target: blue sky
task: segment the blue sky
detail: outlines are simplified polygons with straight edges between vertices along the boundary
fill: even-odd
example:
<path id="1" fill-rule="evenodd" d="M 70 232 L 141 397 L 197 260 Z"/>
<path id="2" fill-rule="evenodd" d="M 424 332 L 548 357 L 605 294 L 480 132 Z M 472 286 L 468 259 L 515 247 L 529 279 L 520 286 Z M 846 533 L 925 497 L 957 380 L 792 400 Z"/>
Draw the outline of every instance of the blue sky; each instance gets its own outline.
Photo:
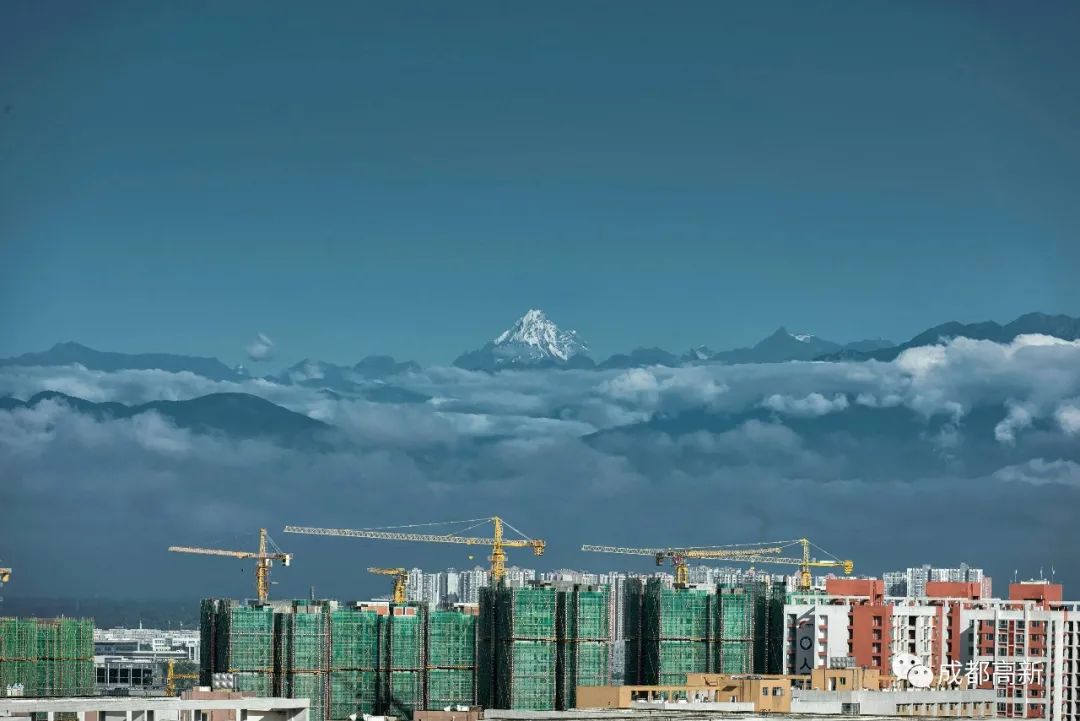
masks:
<path id="1" fill-rule="evenodd" d="M 116 351 L 165 350 L 241 360 L 245 343 L 259 330 L 276 340 L 281 360 L 310 356 L 344 362 L 375 351 L 440 363 L 492 337 L 528 307 L 542 307 L 561 325 L 578 328 L 600 356 L 639 345 L 728 347 L 754 342 L 780 324 L 841 341 L 882 334 L 900 340 L 942 320 L 1010 319 L 1026 311 L 1080 313 L 1077 197 L 1080 193 L 1080 56 L 1073 43 L 1080 7 L 1066 3 L 684 3 L 323 3 L 316 9 L 285 3 L 24 3 L 6 3 L 0 13 L 0 356 L 38 349 L 69 339 Z"/>

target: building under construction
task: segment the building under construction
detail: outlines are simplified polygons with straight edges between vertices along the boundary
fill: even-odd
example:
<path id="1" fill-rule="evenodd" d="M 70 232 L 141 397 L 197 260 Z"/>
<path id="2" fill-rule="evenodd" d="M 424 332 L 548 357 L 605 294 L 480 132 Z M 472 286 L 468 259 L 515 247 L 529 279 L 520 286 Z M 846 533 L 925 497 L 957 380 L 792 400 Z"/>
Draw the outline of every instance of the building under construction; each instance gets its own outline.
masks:
<path id="1" fill-rule="evenodd" d="M 576 686 L 610 684 L 609 661 L 610 650 L 608 590 L 606 586 L 568 585 L 564 587 L 544 584 L 512 589 L 506 585 L 481 589 L 477 657 L 478 702 L 488 708 L 524 710 L 566 710 L 576 707 Z"/>
<path id="2" fill-rule="evenodd" d="M 0 696 L 53 697 L 92 696 L 95 692 L 93 621 L 77 619 L 40 619 L 0 618 Z"/>
<path id="3" fill-rule="evenodd" d="M 333 601 L 272 601 L 265 604 L 206 599 L 201 607 L 202 684 L 210 684 L 212 673 L 231 673 L 236 689 L 259 695 L 310 699 L 312 719 L 340 721 L 361 713 L 411 717 L 414 711 L 478 704 L 487 708 L 542 711 L 575 709 L 577 687 L 610 685 L 609 587 L 574 584 L 499 586 L 482 588 L 478 616 L 456 609 L 429 610 L 425 605 L 382 603 L 343 604 Z M 626 671 L 628 684 L 685 684 L 688 673 L 777 673 L 782 665 L 783 586 L 754 581 L 732 586 L 669 588 L 659 579 L 627 581 L 623 611 L 627 640 Z"/>
<path id="4" fill-rule="evenodd" d="M 783 663 L 781 644 L 785 590 L 783 586 L 751 581 L 732 586 L 667 588 L 660 579 L 632 579 L 627 581 L 623 608 L 626 639 L 626 681 L 631 684 L 652 685 L 684 684 L 690 673 L 778 673 Z"/>
<path id="5" fill-rule="evenodd" d="M 424 606 L 388 604 L 343 604 L 333 601 L 274 601 L 263 604 L 207 599 L 201 604 L 201 683 L 209 686 L 215 673 L 231 673 L 236 689 L 259 695 L 310 699 L 312 720 L 340 720 L 365 713 L 411 718 L 413 711 L 475 703 L 476 616 L 457 610 L 429 610 Z"/>

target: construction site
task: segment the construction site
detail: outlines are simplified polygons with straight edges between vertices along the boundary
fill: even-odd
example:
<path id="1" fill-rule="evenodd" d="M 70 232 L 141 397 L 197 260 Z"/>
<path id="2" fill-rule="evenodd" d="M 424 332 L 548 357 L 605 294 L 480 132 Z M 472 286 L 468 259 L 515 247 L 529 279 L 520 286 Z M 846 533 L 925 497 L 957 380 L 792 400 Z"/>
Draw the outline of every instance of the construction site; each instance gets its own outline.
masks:
<path id="1" fill-rule="evenodd" d="M 411 719 L 417 712 L 478 708 L 528 712 L 556 712 L 578 708 L 578 689 L 612 686 L 612 614 L 620 614 L 625 634 L 625 684 L 677 686 L 700 674 L 777 674 L 782 666 L 783 606 L 788 593 L 784 585 L 755 580 L 738 584 L 690 584 L 687 563 L 690 558 L 798 566 L 802 583 L 809 588 L 811 567 L 830 567 L 852 573 L 851 561 L 812 559 L 807 539 L 782 544 L 689 548 L 635 548 L 584 546 L 583 551 L 643 556 L 673 568 L 674 584 L 655 578 L 626 580 L 620 607 L 613 606 L 610 586 L 560 582 L 512 586 L 506 582 L 506 550 L 520 547 L 542 556 L 547 543 L 522 535 L 498 517 L 471 520 L 463 531 L 433 534 L 381 529 L 339 529 L 286 526 L 285 532 L 319 536 L 484 546 L 490 549 L 490 584 L 479 590 L 479 603 L 440 608 L 407 601 L 405 568 L 368 568 L 369 572 L 392 577 L 393 589 L 388 601 L 343 601 L 327 599 L 270 600 L 270 567 L 291 564 L 293 555 L 282 551 L 262 528 L 256 551 L 173 546 L 171 552 L 255 561 L 255 599 L 208 598 L 200 602 L 200 686 L 223 688 L 253 696 L 308 700 L 312 721 L 342 721 L 372 714 Z M 92 695 L 91 623 L 66 620 L 32 622 L 8 619 L 0 622 L 0 694 L 44 697 Z M 482 524 L 490 526 L 491 536 L 470 536 L 463 533 Z M 782 553 L 790 545 L 801 545 L 802 554 L 786 557 Z M 522 537 L 506 537 L 507 527 Z"/>
<path id="2" fill-rule="evenodd" d="M 811 567 L 835 567 L 851 573 L 851 561 L 812 559 L 806 539 L 784 545 L 755 545 L 681 549 L 584 546 L 583 551 L 643 556 L 674 569 L 675 584 L 666 586 L 658 579 L 627 581 L 621 607 L 613 610 L 608 586 L 542 582 L 514 588 L 506 583 L 506 549 L 523 548 L 540 557 L 547 544 L 539 539 L 506 537 L 507 522 L 498 517 L 470 520 L 465 530 L 489 524 L 491 536 L 419 533 L 408 530 L 287 527 L 285 532 L 317 536 L 486 546 L 490 549 L 491 585 L 480 589 L 478 605 L 438 609 L 406 601 L 407 574 L 403 568 L 368 568 L 370 572 L 393 577 L 393 590 L 389 602 L 268 599 L 270 565 L 293 560 L 261 530 L 257 552 L 173 546 L 170 551 L 257 560 L 255 600 L 205 599 L 200 610 L 202 685 L 227 674 L 234 689 L 258 695 L 309 699 L 312 719 L 339 720 L 362 714 L 381 714 L 410 719 L 417 711 L 475 707 L 542 712 L 576 709 L 578 687 L 605 687 L 612 683 L 611 613 L 620 613 L 626 632 L 626 682 L 632 684 L 685 684 L 689 675 L 705 673 L 778 673 L 782 663 L 781 635 L 786 588 L 763 581 L 705 586 L 688 583 L 687 560 L 708 559 L 796 565 L 808 585 Z M 801 543 L 801 555 L 784 557 L 783 550 Z"/>

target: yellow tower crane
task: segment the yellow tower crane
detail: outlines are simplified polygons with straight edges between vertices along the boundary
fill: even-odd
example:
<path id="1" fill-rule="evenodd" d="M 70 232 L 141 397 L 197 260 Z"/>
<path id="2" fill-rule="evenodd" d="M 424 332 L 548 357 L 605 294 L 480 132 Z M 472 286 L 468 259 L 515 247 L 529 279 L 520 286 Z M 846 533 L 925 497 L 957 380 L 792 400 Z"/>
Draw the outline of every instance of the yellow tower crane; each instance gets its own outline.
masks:
<path id="1" fill-rule="evenodd" d="M 404 605 L 407 600 L 407 588 L 408 574 L 405 568 L 386 568 L 370 567 L 366 570 L 373 574 L 393 576 L 394 578 L 392 599 L 394 604 Z"/>
<path id="2" fill-rule="evenodd" d="M 583 551 L 636 555 L 653 556 L 658 566 L 669 560 L 674 568 L 675 582 L 676 586 L 685 587 L 689 582 L 688 559 L 720 559 L 734 561 L 742 561 L 752 557 L 757 557 L 768 554 L 778 553 L 782 550 L 780 546 L 737 545 L 695 548 L 633 548 L 609 546 L 583 545 Z"/>
<path id="3" fill-rule="evenodd" d="M 676 584 L 685 586 L 688 581 L 687 559 L 713 559 L 744 563 L 790 565 L 799 565 L 799 590 L 808 590 L 812 584 L 811 568 L 841 568 L 845 575 L 852 575 L 854 568 L 853 561 L 833 558 L 820 560 L 812 557 L 810 547 L 814 547 L 831 556 L 804 537 L 791 541 L 776 542 L 772 545 L 752 544 L 741 546 L 696 547 L 686 548 L 630 548 L 607 546 L 583 546 L 581 550 L 586 551 L 654 556 L 658 565 L 662 565 L 669 558 L 675 567 Z M 797 544 L 801 546 L 801 557 L 785 557 L 780 555 L 785 549 Z"/>
<path id="4" fill-rule="evenodd" d="M 333 536 L 390 540 L 489 546 L 492 550 L 489 559 L 491 566 L 491 583 L 496 584 L 505 577 L 506 557 L 505 548 L 531 548 L 535 556 L 543 555 L 546 544 L 543 540 L 529 538 L 498 516 L 471 520 L 466 521 L 433 523 L 371 529 L 320 528 L 297 526 L 286 526 L 284 532 L 310 535 Z M 446 534 L 432 534 L 405 532 L 396 529 L 416 528 L 420 526 L 459 525 L 472 524 L 455 532 Z M 472 537 L 459 535 L 488 522 L 493 526 L 491 537 Z M 519 534 L 521 538 L 508 539 L 504 537 L 504 526 Z"/>
<path id="5" fill-rule="evenodd" d="M 176 686 L 176 680 L 193 680 L 197 681 L 200 676 L 196 673 L 177 673 L 175 670 L 175 660 L 170 658 L 167 662 L 167 666 L 165 692 L 165 696 L 171 697 L 176 695 L 177 691 Z"/>
<path id="6" fill-rule="evenodd" d="M 264 603 L 269 599 L 270 571 L 273 561 L 281 561 L 284 566 L 289 566 L 292 560 L 293 554 L 282 552 L 268 535 L 265 528 L 260 528 L 259 533 L 259 546 L 256 552 L 180 546 L 171 546 L 167 549 L 171 552 L 229 557 L 241 559 L 256 559 L 256 570 L 255 575 L 257 596 L 260 603 Z M 268 543 L 275 549 L 272 553 L 267 550 Z"/>

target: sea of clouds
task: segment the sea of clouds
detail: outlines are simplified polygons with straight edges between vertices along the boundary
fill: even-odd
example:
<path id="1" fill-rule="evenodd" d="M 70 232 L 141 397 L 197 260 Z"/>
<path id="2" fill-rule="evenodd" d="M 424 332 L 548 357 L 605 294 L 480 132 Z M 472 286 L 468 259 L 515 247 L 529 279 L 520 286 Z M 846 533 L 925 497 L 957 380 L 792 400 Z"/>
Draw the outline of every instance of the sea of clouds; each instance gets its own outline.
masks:
<path id="1" fill-rule="evenodd" d="M 398 376 L 386 382 L 431 398 L 425 403 L 378 403 L 353 395 L 259 379 L 219 383 L 188 373 L 152 371 L 94 372 L 78 366 L 0 368 L 0 394 L 25 399 L 46 389 L 97 402 L 143 403 L 229 392 L 250 393 L 330 425 L 318 447 L 188 430 L 151 411 L 126 419 L 97 420 L 56 399 L 0 412 L 0 508 L 5 509 L 0 558 L 24 568 L 19 580 L 28 593 L 59 595 L 71 588 L 106 595 L 135 585 L 146 596 L 238 592 L 238 569 L 165 554 L 171 543 L 249 545 L 259 525 L 278 532 L 285 523 L 359 528 L 501 514 L 527 533 L 550 540 L 547 559 L 511 559 L 541 567 L 650 569 L 648 561 L 581 554 L 582 542 L 650 546 L 764 541 L 808 536 L 837 555 L 854 558 L 859 572 L 871 573 L 920 563 L 983 565 L 1000 580 L 1051 571 L 1080 583 L 1080 551 L 1074 517 L 1080 501 L 1080 343 L 1023 335 L 1008 345 L 964 339 L 906 351 L 893 362 L 708 365 L 603 371 L 521 371 L 487 374 L 439 367 Z M 315 582 L 332 594 L 364 593 L 372 584 L 361 571 L 368 565 L 469 566 L 484 559 L 451 549 L 278 535 L 278 542 L 299 554 L 278 592 L 303 594 Z M 76 548 L 98 548 L 116 563 L 88 563 Z M 178 590 L 169 569 L 200 570 Z M 343 561 L 356 573 L 343 578 Z"/>

